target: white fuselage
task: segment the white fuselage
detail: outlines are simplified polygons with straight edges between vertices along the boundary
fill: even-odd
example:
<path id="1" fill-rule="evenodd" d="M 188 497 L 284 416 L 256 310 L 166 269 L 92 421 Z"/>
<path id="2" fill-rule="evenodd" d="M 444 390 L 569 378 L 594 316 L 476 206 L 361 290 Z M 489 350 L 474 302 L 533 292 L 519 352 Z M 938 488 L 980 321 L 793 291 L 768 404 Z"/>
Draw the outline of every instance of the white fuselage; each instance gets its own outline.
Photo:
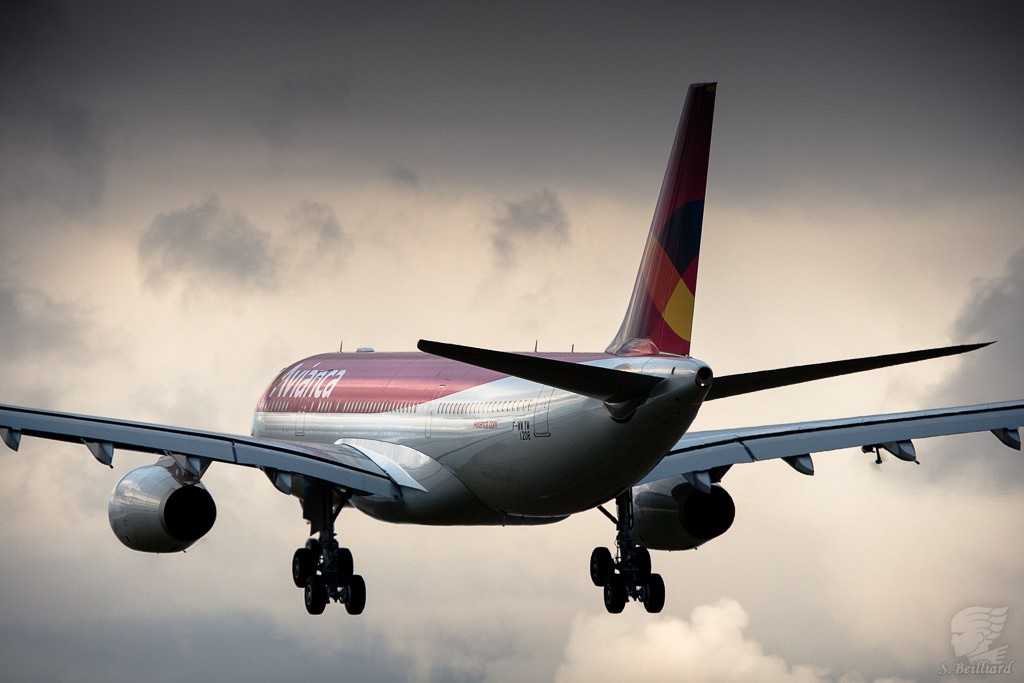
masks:
<path id="1" fill-rule="evenodd" d="M 254 417 L 253 436 L 325 444 L 347 443 L 369 445 L 406 470 L 425 490 L 403 489 L 402 497 L 356 496 L 351 503 L 368 514 L 386 521 L 435 524 L 523 524 L 551 522 L 602 503 L 640 480 L 691 425 L 706 391 L 695 382 L 695 372 L 705 364 L 688 357 L 609 357 L 586 361 L 591 365 L 632 371 L 666 378 L 626 422 L 614 420 L 602 401 L 505 375 L 447 393 L 443 378 L 423 384 L 433 396 L 421 402 L 384 398 L 378 401 L 358 400 L 347 388 L 366 385 L 344 366 L 357 354 L 337 354 L 329 360 L 305 360 L 311 367 L 345 371 L 328 397 L 314 397 L 285 411 L 257 410 Z M 272 406 L 273 383 L 258 408 Z M 402 384 L 400 371 L 387 379 L 387 386 Z M 454 377 L 460 370 L 448 366 L 445 372 Z"/>

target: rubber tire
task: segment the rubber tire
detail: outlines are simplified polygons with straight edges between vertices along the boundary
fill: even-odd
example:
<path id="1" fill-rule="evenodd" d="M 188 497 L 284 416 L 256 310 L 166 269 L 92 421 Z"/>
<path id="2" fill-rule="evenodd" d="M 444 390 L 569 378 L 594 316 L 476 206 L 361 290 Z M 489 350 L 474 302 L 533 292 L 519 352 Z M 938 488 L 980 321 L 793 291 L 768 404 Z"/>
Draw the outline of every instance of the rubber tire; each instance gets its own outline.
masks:
<path id="1" fill-rule="evenodd" d="M 347 586 L 348 593 L 345 605 L 346 611 L 351 615 L 358 615 L 362 613 L 365 607 L 366 601 L 366 588 L 364 579 L 359 575 L 352 575 Z"/>
<path id="2" fill-rule="evenodd" d="M 635 548 L 636 579 L 638 583 L 645 583 L 651 575 L 652 567 L 650 552 L 644 547 L 639 546 Z"/>
<path id="3" fill-rule="evenodd" d="M 320 543 L 317 539 L 311 537 L 306 541 L 305 547 L 310 550 L 314 557 L 314 563 L 321 557 L 322 553 L 322 547 Z"/>
<path id="4" fill-rule="evenodd" d="M 660 613 L 664 606 L 666 594 L 664 581 L 661 575 L 655 573 L 650 575 L 647 582 L 643 603 L 645 608 L 648 613 Z"/>
<path id="5" fill-rule="evenodd" d="M 323 577 L 319 575 L 312 575 L 306 583 L 304 594 L 304 600 L 307 612 L 312 615 L 318 615 L 324 613 L 328 600 L 328 595 L 325 581 Z"/>
<path id="6" fill-rule="evenodd" d="M 590 574 L 592 581 L 595 586 L 602 587 L 607 584 L 608 580 L 614 573 L 614 562 L 608 548 L 602 547 L 596 547 L 592 552 L 590 560 Z"/>
<path id="7" fill-rule="evenodd" d="M 306 548 L 298 548 L 293 555 L 292 564 L 292 576 L 295 587 L 302 588 L 306 585 L 309 578 L 313 575 L 315 567 L 315 559 L 310 549 Z"/>
<path id="8" fill-rule="evenodd" d="M 613 574 L 604 587 L 604 602 L 606 609 L 609 613 L 616 614 L 621 613 L 625 606 L 627 599 L 626 587 L 624 578 L 619 574 Z"/>
<path id="9" fill-rule="evenodd" d="M 351 550 L 347 548 L 339 548 L 337 555 L 337 564 L 338 578 L 340 583 L 345 583 L 353 576 L 354 570 L 354 560 Z"/>

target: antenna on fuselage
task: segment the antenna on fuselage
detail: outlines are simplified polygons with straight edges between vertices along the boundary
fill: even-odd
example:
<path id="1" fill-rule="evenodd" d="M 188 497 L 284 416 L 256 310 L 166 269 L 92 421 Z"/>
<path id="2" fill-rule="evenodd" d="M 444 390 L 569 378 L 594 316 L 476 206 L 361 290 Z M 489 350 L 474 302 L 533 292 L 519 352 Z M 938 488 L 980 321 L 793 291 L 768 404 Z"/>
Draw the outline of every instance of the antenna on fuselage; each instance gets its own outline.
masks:
<path id="1" fill-rule="evenodd" d="M 538 344 L 539 340 L 535 340 L 534 353 L 537 353 L 538 349 Z"/>
<path id="2" fill-rule="evenodd" d="M 339 344 L 339 353 L 343 353 L 343 347 L 344 343 L 342 339 Z"/>

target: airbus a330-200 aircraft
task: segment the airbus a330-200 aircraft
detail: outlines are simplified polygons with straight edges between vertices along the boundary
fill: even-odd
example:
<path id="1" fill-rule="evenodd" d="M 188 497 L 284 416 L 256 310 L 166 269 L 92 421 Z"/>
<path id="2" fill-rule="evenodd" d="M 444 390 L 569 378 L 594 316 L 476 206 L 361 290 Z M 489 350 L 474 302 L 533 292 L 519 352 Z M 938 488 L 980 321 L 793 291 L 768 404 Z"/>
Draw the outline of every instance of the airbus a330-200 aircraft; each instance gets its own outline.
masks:
<path id="1" fill-rule="evenodd" d="M 354 570 L 352 553 L 338 544 L 335 531 L 339 513 L 350 506 L 383 521 L 432 525 L 511 525 L 552 523 L 597 507 L 616 525 L 615 552 L 600 546 L 591 555 L 590 572 L 609 612 L 621 612 L 629 600 L 641 601 L 649 613 L 661 611 L 665 598 L 665 581 L 651 569 L 650 550 L 690 550 L 726 532 L 734 520 L 735 506 L 720 482 L 732 466 L 780 457 L 801 474 L 813 474 L 812 453 L 854 447 L 916 462 L 912 439 L 990 430 L 1007 446 L 1019 450 L 1024 401 L 700 433 L 687 432 L 704 401 L 969 351 L 984 345 L 959 346 L 714 377 L 710 366 L 689 355 L 716 84 L 690 85 L 631 299 L 619 331 L 604 353 L 543 354 L 511 353 L 420 340 L 418 353 L 328 353 L 299 360 L 280 371 L 257 402 L 250 437 L 0 405 L 0 438 L 14 450 L 24 435 L 83 443 L 98 461 L 110 465 L 116 448 L 160 455 L 156 463 L 130 471 L 114 488 L 107 511 L 115 535 L 132 550 L 162 553 L 183 551 L 210 530 L 217 514 L 213 499 L 200 480 L 213 461 L 260 468 L 276 488 L 299 499 L 311 536 L 293 555 L 292 575 L 310 613 L 320 613 L 334 600 L 356 615 L 365 607 L 366 584 Z"/>

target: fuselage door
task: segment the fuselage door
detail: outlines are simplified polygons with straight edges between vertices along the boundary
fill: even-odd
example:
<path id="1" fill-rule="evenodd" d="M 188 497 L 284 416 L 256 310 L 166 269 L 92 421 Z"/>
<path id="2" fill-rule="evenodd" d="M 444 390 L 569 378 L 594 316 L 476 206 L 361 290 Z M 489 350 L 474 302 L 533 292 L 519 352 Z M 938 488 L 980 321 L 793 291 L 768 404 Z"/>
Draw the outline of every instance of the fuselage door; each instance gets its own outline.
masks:
<path id="1" fill-rule="evenodd" d="M 424 433 L 425 437 L 431 438 L 432 423 L 438 405 L 436 401 L 444 392 L 446 388 L 446 384 L 439 384 L 432 400 L 428 405 L 429 411 L 425 421 L 425 429 Z"/>
<path id="2" fill-rule="evenodd" d="M 534 429 L 534 436 L 541 437 L 545 437 L 550 436 L 549 425 L 549 409 L 554 387 L 542 387 L 535 404 L 533 421 Z"/>

